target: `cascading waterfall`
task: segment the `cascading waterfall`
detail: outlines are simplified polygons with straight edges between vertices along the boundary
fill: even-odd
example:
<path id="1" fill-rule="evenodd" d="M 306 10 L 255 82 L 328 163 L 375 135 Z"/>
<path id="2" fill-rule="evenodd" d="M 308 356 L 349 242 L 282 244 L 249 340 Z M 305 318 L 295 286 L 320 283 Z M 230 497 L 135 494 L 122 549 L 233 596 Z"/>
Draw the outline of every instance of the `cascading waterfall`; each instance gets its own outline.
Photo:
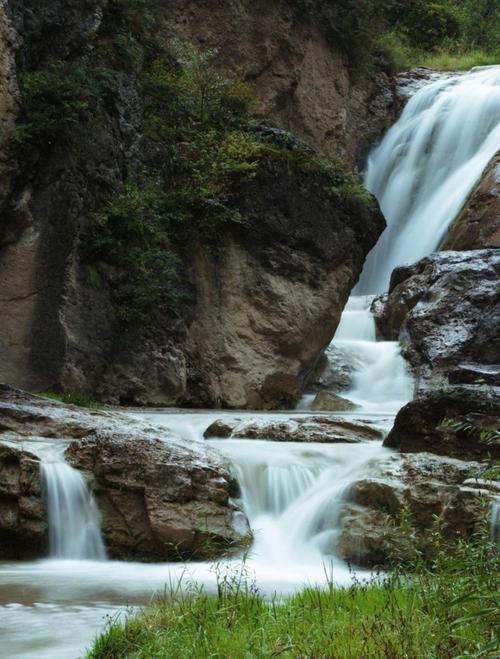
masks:
<path id="1" fill-rule="evenodd" d="M 413 262 L 437 249 L 488 164 L 500 147 L 500 65 L 476 69 L 468 74 L 448 77 L 424 86 L 409 101 L 400 118 L 369 157 L 364 185 L 377 197 L 387 221 L 387 228 L 367 259 L 361 278 L 346 308 L 332 345 L 349 354 L 358 366 L 353 385 L 344 395 L 367 411 L 396 411 L 411 398 L 411 382 L 396 342 L 375 342 L 375 330 L 369 309 L 369 295 L 386 291 L 393 269 L 404 262 Z"/>
<path id="2" fill-rule="evenodd" d="M 93 496 L 81 474 L 65 462 L 59 461 L 42 461 L 42 474 L 46 495 L 49 530 L 50 556 L 54 558 L 63 559 L 71 559 L 106 560 L 106 552 L 100 529 L 100 515 Z"/>
<path id="3" fill-rule="evenodd" d="M 364 411 L 374 413 L 396 413 L 412 396 L 413 384 L 404 360 L 401 356 L 398 341 L 376 341 L 375 322 L 370 310 L 372 298 L 368 296 L 353 296 L 349 300 L 344 311 L 332 345 L 333 350 L 339 349 L 352 363 L 357 365 L 351 388 L 343 393 L 347 398 L 361 407 Z"/>
<path id="4" fill-rule="evenodd" d="M 357 294 L 379 293 L 387 290 L 392 269 L 403 263 L 413 262 L 437 249 L 489 162 L 500 148 L 500 65 L 473 69 L 470 73 L 440 80 L 423 87 L 410 99 L 400 118 L 369 157 L 365 181 L 366 186 L 377 198 L 389 225 L 368 257 L 361 279 L 356 289 Z"/>
<path id="5" fill-rule="evenodd" d="M 251 556 L 257 564 L 263 560 L 269 566 L 278 566 L 282 571 L 287 564 L 290 570 L 296 570 L 297 564 L 321 566 L 325 556 L 329 556 L 331 561 L 336 561 L 336 545 L 341 526 L 340 520 L 345 504 L 345 493 L 353 482 L 368 475 L 372 466 L 390 452 L 377 442 L 370 442 L 356 445 L 338 444 L 315 446 L 292 443 L 271 442 L 252 440 L 223 440 L 214 443 L 232 460 L 241 489 L 243 506 L 255 535 Z"/>

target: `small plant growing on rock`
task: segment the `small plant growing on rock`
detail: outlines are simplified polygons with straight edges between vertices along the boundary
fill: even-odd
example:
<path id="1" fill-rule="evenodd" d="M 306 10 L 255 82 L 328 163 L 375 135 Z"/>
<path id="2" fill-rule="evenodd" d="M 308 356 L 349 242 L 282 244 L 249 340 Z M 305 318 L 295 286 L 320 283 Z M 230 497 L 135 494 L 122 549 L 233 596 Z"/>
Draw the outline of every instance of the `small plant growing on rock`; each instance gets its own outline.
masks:
<path id="1" fill-rule="evenodd" d="M 84 122 L 89 118 L 92 109 L 99 99 L 103 98 L 107 91 L 109 79 L 108 74 L 104 69 L 95 72 L 89 71 L 86 67 L 70 62 L 65 62 L 54 60 L 39 70 L 26 72 L 19 76 L 21 107 L 20 115 L 16 130 L 17 140 L 22 143 L 44 147 L 65 139 Z"/>

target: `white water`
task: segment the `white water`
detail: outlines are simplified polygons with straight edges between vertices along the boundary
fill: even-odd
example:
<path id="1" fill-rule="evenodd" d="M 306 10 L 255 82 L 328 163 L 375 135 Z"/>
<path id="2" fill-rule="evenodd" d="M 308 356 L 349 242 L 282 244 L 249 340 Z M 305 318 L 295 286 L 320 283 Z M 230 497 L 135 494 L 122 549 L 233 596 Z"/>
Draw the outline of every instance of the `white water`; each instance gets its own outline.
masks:
<path id="1" fill-rule="evenodd" d="M 80 472 L 73 468 L 57 456 L 51 460 L 43 460 L 41 466 L 46 499 L 49 532 L 50 554 L 51 558 L 72 559 L 106 560 L 106 553 L 100 530 L 100 515 L 93 496 Z"/>
<path id="2" fill-rule="evenodd" d="M 388 223 L 387 228 L 368 258 L 359 284 L 356 290 L 358 294 L 378 293 L 387 290 L 392 270 L 402 263 L 413 262 L 437 249 L 490 160 L 500 148 L 500 65 L 475 69 L 469 73 L 439 80 L 423 87 L 410 99 L 400 118 L 369 157 L 365 185 L 377 198 Z"/>
<path id="3" fill-rule="evenodd" d="M 356 404 L 364 411 L 370 413 L 395 413 L 412 398 L 413 383 L 404 360 L 401 355 L 398 342 L 376 340 L 375 322 L 370 310 L 372 298 L 368 296 L 353 296 L 348 301 L 332 344 L 334 350 L 337 346 L 345 354 L 349 355 L 352 362 L 358 365 L 353 379 L 352 387 L 341 394 Z"/>

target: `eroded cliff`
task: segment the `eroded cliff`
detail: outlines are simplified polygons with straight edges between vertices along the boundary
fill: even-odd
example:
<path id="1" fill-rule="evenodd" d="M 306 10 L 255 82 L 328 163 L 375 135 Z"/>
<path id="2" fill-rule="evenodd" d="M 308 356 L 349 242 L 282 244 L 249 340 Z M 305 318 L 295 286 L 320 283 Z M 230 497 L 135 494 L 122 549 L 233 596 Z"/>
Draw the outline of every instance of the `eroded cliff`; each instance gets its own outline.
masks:
<path id="1" fill-rule="evenodd" d="M 233 80 L 230 91 L 217 71 L 229 63 L 240 68 L 239 76 L 254 83 L 258 99 L 257 118 L 263 113 L 326 151 L 342 153 L 352 162 L 375 125 L 373 115 L 384 121 L 391 94 L 370 97 L 374 88 L 350 83 L 347 57 L 323 38 L 316 24 L 279 3 L 262 11 L 252 4 L 225 2 L 214 8 L 202 3 L 168 2 L 153 4 L 99 1 L 59 3 L 10 0 L 3 8 L 12 42 L 2 59 L 11 73 L 2 87 L 8 108 L 15 108 L 16 82 L 11 72 L 14 53 L 21 92 L 17 129 L 5 118 L 10 139 L 3 153 L 19 160 L 5 183 L 0 271 L 1 284 L 0 379 L 25 388 L 77 391 L 114 402 L 249 407 L 274 407 L 293 404 L 321 353 L 332 337 L 349 293 L 359 274 L 365 257 L 385 225 L 378 208 L 340 163 L 330 162 L 284 132 L 245 128 L 246 89 Z M 198 73 L 222 116 L 209 117 L 212 107 L 193 107 L 186 86 L 196 84 Z M 185 63 L 174 38 L 221 49 L 215 53 Z"/>

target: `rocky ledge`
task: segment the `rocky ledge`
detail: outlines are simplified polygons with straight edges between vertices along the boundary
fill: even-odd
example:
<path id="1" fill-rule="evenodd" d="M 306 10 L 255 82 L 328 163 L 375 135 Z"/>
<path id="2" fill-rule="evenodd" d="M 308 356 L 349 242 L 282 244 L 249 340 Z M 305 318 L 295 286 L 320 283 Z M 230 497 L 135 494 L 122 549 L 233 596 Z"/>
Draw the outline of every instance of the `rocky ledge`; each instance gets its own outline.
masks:
<path id="1" fill-rule="evenodd" d="M 204 434 L 206 439 L 217 438 L 256 439 L 281 442 L 341 443 L 356 443 L 368 440 L 383 439 L 383 430 L 367 422 L 324 416 L 308 416 L 303 418 L 293 418 L 282 421 L 257 419 L 233 420 L 217 420 L 208 427 Z"/>
<path id="2" fill-rule="evenodd" d="M 66 451 L 66 460 L 82 472 L 96 498 L 102 518 L 102 529 L 110 557 L 147 561 L 174 560 L 181 558 L 214 558 L 247 541 L 249 530 L 246 519 L 232 499 L 238 495 L 238 485 L 231 473 L 229 464 L 214 448 L 202 443 L 187 443 L 158 428 L 154 429 L 123 414 L 103 411 L 89 411 L 40 398 L 3 385 L 0 389 L 0 552 L 1 558 L 40 557 L 47 553 L 47 524 L 43 500 L 43 486 L 40 468 L 42 449 L 48 442 Z"/>

